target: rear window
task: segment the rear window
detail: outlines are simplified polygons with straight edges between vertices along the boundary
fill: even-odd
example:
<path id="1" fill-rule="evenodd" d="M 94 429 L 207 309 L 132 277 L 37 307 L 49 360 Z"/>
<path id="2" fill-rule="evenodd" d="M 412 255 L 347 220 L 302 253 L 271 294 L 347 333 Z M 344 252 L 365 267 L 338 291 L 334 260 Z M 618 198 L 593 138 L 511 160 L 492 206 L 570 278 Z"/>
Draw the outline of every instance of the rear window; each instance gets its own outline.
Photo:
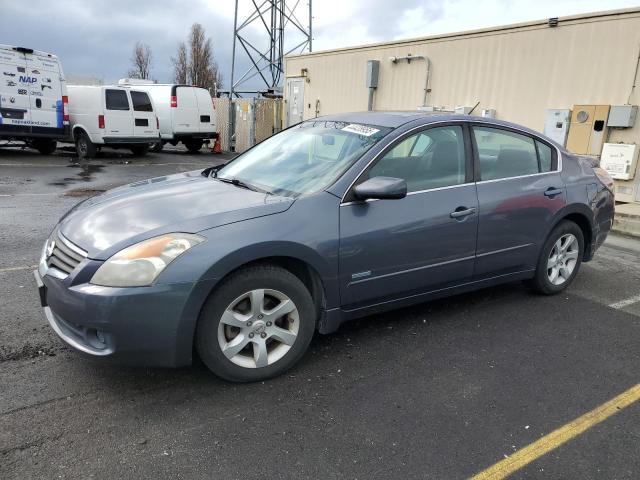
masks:
<path id="1" fill-rule="evenodd" d="M 150 100 L 148 96 L 145 92 L 135 91 L 130 91 L 134 111 L 152 112 L 153 108 Z"/>
<path id="2" fill-rule="evenodd" d="M 129 104 L 125 90 L 109 90 L 109 88 L 106 92 L 106 109 L 111 110 L 129 110 Z"/>

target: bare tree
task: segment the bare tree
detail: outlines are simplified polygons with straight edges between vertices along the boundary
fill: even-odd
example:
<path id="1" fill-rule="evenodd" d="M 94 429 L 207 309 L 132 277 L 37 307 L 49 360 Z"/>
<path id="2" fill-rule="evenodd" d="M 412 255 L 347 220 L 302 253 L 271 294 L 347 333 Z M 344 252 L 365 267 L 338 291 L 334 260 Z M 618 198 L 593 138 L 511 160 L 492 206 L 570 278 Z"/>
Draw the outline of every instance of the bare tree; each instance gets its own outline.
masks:
<path id="1" fill-rule="evenodd" d="M 188 56 L 186 46 L 184 42 L 180 42 L 178 46 L 177 56 L 171 58 L 174 68 L 174 82 L 180 84 L 187 84 L 188 71 L 189 67 Z"/>
<path id="2" fill-rule="evenodd" d="M 174 81 L 177 83 L 187 83 L 206 88 L 215 96 L 222 83 L 222 76 L 214 57 L 212 43 L 211 39 L 206 36 L 204 29 L 200 23 L 194 23 L 191 28 L 188 38 L 188 48 L 183 41 L 178 46 L 177 56 L 171 60 L 174 66 Z"/>
<path id="3" fill-rule="evenodd" d="M 151 48 L 142 42 L 137 41 L 134 47 L 131 59 L 132 69 L 130 69 L 128 74 L 130 78 L 149 79 L 150 75 L 152 56 Z"/>

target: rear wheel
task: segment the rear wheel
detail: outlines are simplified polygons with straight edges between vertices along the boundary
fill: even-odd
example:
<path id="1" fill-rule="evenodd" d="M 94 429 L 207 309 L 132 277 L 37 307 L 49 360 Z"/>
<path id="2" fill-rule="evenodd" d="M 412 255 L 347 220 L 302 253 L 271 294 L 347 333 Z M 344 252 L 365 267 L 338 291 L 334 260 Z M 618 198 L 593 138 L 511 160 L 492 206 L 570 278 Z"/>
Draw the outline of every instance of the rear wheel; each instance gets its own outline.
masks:
<path id="1" fill-rule="evenodd" d="M 80 159 L 87 159 L 95 157 L 96 153 L 96 147 L 91 141 L 88 135 L 83 131 L 82 131 L 77 134 L 76 139 L 76 150 L 77 154 Z"/>
<path id="2" fill-rule="evenodd" d="M 584 249 L 584 237 L 582 231 L 578 225 L 570 221 L 565 220 L 556 226 L 547 239 L 541 252 L 535 275 L 530 284 L 536 292 L 547 295 L 559 293 L 568 287 L 575 277 L 580 267 Z"/>
<path id="3" fill-rule="evenodd" d="M 203 140 L 188 140 L 184 142 L 184 143 L 186 147 L 190 153 L 194 153 L 199 152 L 203 145 Z"/>
<path id="4" fill-rule="evenodd" d="M 202 360 L 212 372 L 225 379 L 238 382 L 260 381 L 282 374 L 296 363 L 305 353 L 315 331 L 316 311 L 311 295 L 300 279 L 285 269 L 272 265 L 264 265 L 243 269 L 233 274 L 214 291 L 205 304 L 199 319 L 196 335 L 196 346 Z"/>
<path id="5" fill-rule="evenodd" d="M 41 154 L 46 155 L 50 155 L 54 153 L 57 148 L 57 142 L 54 140 L 42 139 L 38 139 L 33 142 L 33 147 L 38 150 Z"/>
<path id="6" fill-rule="evenodd" d="M 147 154 L 149 147 L 147 144 L 142 144 L 140 145 L 132 145 L 130 148 L 134 156 L 139 157 L 145 156 Z"/>

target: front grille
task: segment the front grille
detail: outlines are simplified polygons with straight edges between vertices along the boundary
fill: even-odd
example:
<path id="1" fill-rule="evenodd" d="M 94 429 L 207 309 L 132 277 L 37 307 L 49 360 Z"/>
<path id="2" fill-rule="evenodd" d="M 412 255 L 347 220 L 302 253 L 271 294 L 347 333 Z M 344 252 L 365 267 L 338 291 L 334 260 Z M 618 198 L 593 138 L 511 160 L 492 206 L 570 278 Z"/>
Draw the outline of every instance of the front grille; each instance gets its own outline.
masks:
<path id="1" fill-rule="evenodd" d="M 61 235 L 56 229 L 51 236 L 47 245 L 47 254 L 53 242 L 54 247 L 50 254 L 46 259 L 46 263 L 48 267 L 56 269 L 68 275 L 72 272 L 79 263 L 87 257 L 87 253 L 72 243 Z"/>

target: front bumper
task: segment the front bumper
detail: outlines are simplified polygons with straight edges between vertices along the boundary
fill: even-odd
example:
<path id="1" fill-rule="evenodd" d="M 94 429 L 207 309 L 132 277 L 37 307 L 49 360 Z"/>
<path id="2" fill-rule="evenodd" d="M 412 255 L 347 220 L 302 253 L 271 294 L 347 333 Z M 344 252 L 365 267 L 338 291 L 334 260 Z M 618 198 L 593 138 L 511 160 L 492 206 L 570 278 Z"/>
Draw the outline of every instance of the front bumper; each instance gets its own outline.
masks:
<path id="1" fill-rule="evenodd" d="M 178 366 L 191 364 L 193 334 L 203 295 L 206 287 L 200 284 L 183 283 L 130 288 L 103 287 L 84 283 L 73 285 L 73 272 L 69 277 L 62 279 L 47 273 L 47 267 L 42 262 L 34 274 L 45 316 L 51 327 L 64 342 L 77 350 L 94 357 L 108 358 L 121 363 L 149 366 Z"/>

